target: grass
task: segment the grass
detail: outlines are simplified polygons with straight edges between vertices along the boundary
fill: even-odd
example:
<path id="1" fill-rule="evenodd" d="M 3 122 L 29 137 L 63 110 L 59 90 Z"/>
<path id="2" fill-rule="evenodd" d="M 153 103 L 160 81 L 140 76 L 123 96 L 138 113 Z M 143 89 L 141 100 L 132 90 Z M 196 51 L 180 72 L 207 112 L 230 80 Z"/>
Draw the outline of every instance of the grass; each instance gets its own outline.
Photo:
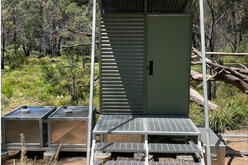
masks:
<path id="1" fill-rule="evenodd" d="M 226 130 L 241 129 L 239 128 L 246 127 L 248 124 L 248 97 L 247 95 L 242 93 L 236 88 L 228 84 L 222 83 L 224 82 L 217 82 L 217 97 L 213 102 L 218 105 L 218 109 L 217 110 L 209 111 L 209 115 L 210 127 L 214 132 L 222 132 Z M 197 125 L 204 125 L 204 111 L 202 107 L 200 107 L 194 103 L 190 103 L 190 116 Z"/>
<path id="2" fill-rule="evenodd" d="M 2 71 L 2 86 L 1 90 L 2 96 L 1 100 L 2 102 L 2 115 L 20 106 L 25 105 L 41 106 L 46 105 L 54 105 L 58 107 L 64 105 L 72 105 L 71 96 L 65 93 L 63 89 L 59 86 L 47 81 L 45 78 L 45 71 L 43 70 L 43 66 L 46 65 L 54 66 L 65 61 L 62 57 L 54 58 L 49 58 L 47 57 L 39 59 L 33 57 L 27 59 L 27 61 L 20 67 L 15 69 L 11 69 L 8 67 Z M 81 78 L 89 83 L 89 73 L 90 73 L 89 69 L 84 70 L 79 64 L 77 70 L 82 70 L 85 74 Z M 96 89 L 95 94 L 95 99 L 94 105 L 98 107 L 99 103 L 98 102 L 99 99 L 97 98 L 98 92 L 97 87 L 99 82 L 96 82 L 95 85 Z M 88 94 L 85 94 L 85 99 L 77 103 L 79 105 L 88 105 Z M 98 74 L 98 67 L 96 63 L 96 74 Z M 57 61 L 55 63 L 52 61 Z"/>
<path id="3" fill-rule="evenodd" d="M 243 127 L 247 127 L 248 123 L 248 95 L 243 93 L 237 88 L 229 84 L 222 82 L 216 81 L 217 90 L 217 94 L 216 92 L 217 98 L 211 101 L 218 105 L 218 109 L 213 111 L 209 111 L 209 116 L 210 126 L 213 131 L 218 132 L 222 132 L 228 129 L 239 129 Z M 196 124 L 200 125 L 204 125 L 204 111 L 202 107 L 200 107 L 194 103 L 190 103 L 190 116 Z M 224 64 L 229 66 L 240 67 L 240 64 L 248 65 L 248 57 L 231 57 L 227 56 L 225 57 L 219 58 L 220 62 Z M 196 87 L 202 82 L 191 81 L 191 86 L 195 89 L 197 89 L 200 94 L 203 94 L 202 86 L 199 88 Z M 193 65 L 191 69 L 201 72 L 201 66 Z M 248 50 L 243 50 L 240 52 L 247 52 Z"/>

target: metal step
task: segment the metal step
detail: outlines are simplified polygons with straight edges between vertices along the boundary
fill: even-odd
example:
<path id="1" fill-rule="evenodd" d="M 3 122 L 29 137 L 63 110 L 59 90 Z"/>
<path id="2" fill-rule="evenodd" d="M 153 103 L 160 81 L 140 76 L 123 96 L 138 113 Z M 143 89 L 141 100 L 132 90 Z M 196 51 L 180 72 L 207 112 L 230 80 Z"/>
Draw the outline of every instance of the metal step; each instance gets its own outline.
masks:
<path id="1" fill-rule="evenodd" d="M 196 144 L 164 144 L 150 143 L 148 144 L 149 148 L 149 152 L 152 153 L 201 153 L 201 152 Z M 144 152 L 145 150 L 144 143 L 113 143 L 99 142 L 101 143 L 96 143 L 95 147 L 95 151 L 114 152 L 127 152 L 131 153 L 138 152 Z"/>
<path id="2" fill-rule="evenodd" d="M 145 165 L 145 162 L 143 161 L 104 161 L 106 162 L 102 161 L 96 161 L 95 160 L 94 165 Z M 184 162 L 149 162 L 149 165 L 200 165 L 200 163 Z"/>
<path id="3" fill-rule="evenodd" d="M 201 152 L 196 144 L 161 144 L 153 143 L 149 143 L 149 152 L 152 153 L 201 153 Z"/>
<path id="4" fill-rule="evenodd" d="M 200 135 L 200 132 L 190 118 L 183 116 L 170 116 L 162 115 L 158 116 L 154 115 L 100 115 L 99 119 L 93 131 L 94 134 L 106 134 L 110 133 L 115 134 L 126 134 L 159 135 L 182 136 L 196 136 Z"/>
<path id="5" fill-rule="evenodd" d="M 99 142 L 101 143 L 96 143 L 95 147 L 95 151 L 113 152 L 131 152 L 129 153 L 137 152 L 141 152 L 145 151 L 145 148 L 143 143 L 113 143 Z"/>

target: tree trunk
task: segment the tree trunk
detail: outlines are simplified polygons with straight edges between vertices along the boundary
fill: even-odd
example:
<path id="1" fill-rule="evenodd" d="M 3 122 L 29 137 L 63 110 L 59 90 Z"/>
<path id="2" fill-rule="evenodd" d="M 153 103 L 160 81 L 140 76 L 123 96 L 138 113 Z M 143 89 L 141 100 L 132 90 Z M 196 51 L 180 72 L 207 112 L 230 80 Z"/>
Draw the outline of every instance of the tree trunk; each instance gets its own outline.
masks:
<path id="1" fill-rule="evenodd" d="M 13 20 L 14 28 L 13 40 L 14 44 L 14 51 L 16 55 L 17 53 L 17 38 L 16 25 L 16 19 L 15 16 Z"/>
<path id="2" fill-rule="evenodd" d="M 212 99 L 216 99 L 216 95 L 217 89 L 216 82 L 215 81 L 211 81 L 211 87 L 212 85 L 211 91 L 212 95 Z"/>
<path id="3" fill-rule="evenodd" d="M 232 44 L 233 42 L 233 47 L 232 51 L 235 52 L 237 52 L 238 41 L 237 30 L 236 13 L 235 8 L 236 4 L 233 0 L 231 7 L 231 12 L 232 26 L 231 24 L 232 28 L 232 32 L 234 36 L 233 40 Z"/>
<path id="4" fill-rule="evenodd" d="M 84 59 L 85 55 L 85 51 L 83 49 L 82 58 L 82 64 L 84 70 L 85 68 L 85 60 Z"/>
<path id="5" fill-rule="evenodd" d="M 57 51 L 57 56 L 61 56 L 60 51 L 61 47 L 62 37 L 57 37 L 59 38 L 58 42 Z"/>
<path id="6" fill-rule="evenodd" d="M 5 49 L 5 35 L 3 31 L 2 32 L 2 49 L 1 62 L 1 69 L 2 69 L 6 68 L 4 67 L 4 63 Z"/>
<path id="7" fill-rule="evenodd" d="M 30 47 L 25 48 L 24 44 L 23 46 L 23 50 L 25 54 L 26 57 L 29 57 L 30 55 Z"/>
<path id="8" fill-rule="evenodd" d="M 43 9 L 44 11 L 44 7 L 45 3 L 43 0 L 41 0 L 40 11 L 40 15 L 42 20 L 41 23 L 41 35 L 40 39 L 41 55 L 42 57 L 45 56 L 46 52 L 46 48 L 45 37 L 45 28 L 44 24 L 45 20 L 45 15 Z"/>
<path id="9" fill-rule="evenodd" d="M 79 52 L 80 51 L 76 50 L 76 60 L 78 63 L 79 59 Z"/>

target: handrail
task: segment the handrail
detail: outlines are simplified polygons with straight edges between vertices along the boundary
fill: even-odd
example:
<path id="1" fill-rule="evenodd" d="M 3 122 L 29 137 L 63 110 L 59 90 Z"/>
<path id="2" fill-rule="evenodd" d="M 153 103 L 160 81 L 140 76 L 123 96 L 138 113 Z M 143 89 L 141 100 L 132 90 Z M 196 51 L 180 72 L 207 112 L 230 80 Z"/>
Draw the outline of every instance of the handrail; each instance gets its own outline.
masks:
<path id="1" fill-rule="evenodd" d="M 205 39 L 204 22 L 204 13 L 203 6 L 204 8 L 203 0 L 199 0 L 200 10 L 200 22 L 201 38 L 201 42 L 202 60 L 202 67 L 203 81 L 204 99 L 204 110 L 205 122 L 206 140 L 206 145 L 207 165 L 211 165 L 211 158 L 210 141 L 210 133 L 209 124 L 208 107 L 207 89 L 206 66 L 206 60 L 205 43 Z"/>
<path id="2" fill-rule="evenodd" d="M 95 60 L 95 41 L 96 23 L 96 0 L 93 0 L 93 4 L 92 27 L 92 42 L 91 59 L 91 67 L 90 84 L 90 89 L 89 106 L 89 112 L 88 129 L 87 146 L 87 165 L 90 165 L 90 157 L 92 153 L 91 152 L 91 142 L 92 124 L 93 107 L 93 103 L 94 85 L 94 70 L 95 64 L 94 66 Z"/>

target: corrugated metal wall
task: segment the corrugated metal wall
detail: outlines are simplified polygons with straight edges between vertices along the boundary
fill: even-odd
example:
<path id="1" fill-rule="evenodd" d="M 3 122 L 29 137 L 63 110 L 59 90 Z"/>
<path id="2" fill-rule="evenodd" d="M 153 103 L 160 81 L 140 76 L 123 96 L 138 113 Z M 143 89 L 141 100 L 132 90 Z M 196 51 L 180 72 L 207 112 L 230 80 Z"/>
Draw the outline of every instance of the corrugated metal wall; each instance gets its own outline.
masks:
<path id="1" fill-rule="evenodd" d="M 102 113 L 119 113 L 127 113 L 138 114 L 143 113 L 144 103 L 144 15 L 123 15 L 117 14 L 113 15 L 107 14 L 102 14 L 101 29 L 101 62 L 100 66 L 101 78 L 100 77 L 101 85 L 100 90 L 101 96 L 100 100 Z"/>

